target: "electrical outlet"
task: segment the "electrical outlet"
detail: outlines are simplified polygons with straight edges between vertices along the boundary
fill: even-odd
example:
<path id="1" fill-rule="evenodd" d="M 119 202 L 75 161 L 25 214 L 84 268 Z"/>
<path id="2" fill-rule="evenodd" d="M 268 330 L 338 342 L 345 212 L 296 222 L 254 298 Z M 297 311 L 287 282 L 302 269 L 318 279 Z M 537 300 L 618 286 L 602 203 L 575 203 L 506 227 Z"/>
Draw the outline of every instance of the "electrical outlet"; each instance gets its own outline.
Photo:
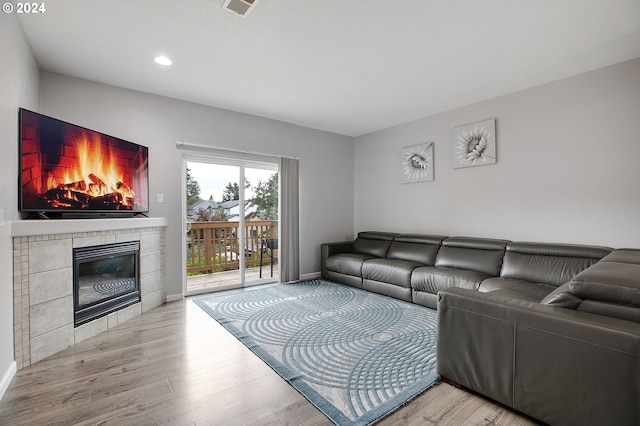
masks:
<path id="1" fill-rule="evenodd" d="M 162 193 L 158 193 L 157 196 L 157 203 L 163 203 L 164 201 L 164 195 Z"/>

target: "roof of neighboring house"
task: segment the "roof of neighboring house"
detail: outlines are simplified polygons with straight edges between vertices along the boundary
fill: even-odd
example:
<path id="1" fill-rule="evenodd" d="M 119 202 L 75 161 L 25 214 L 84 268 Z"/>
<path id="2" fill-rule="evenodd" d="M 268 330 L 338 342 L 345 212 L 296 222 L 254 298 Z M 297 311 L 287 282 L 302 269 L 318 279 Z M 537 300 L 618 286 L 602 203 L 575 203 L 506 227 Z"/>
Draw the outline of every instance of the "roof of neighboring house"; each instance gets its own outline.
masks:
<path id="1" fill-rule="evenodd" d="M 240 201 L 238 200 L 228 200 L 230 201 L 225 201 L 221 203 L 219 205 L 225 209 L 229 209 L 238 205 L 239 205 Z"/>
<path id="2" fill-rule="evenodd" d="M 220 204 L 214 201 L 210 200 L 200 200 L 196 202 L 188 205 L 187 209 L 191 210 L 195 210 L 201 208 L 217 208 L 221 205 Z"/>
<path id="3" fill-rule="evenodd" d="M 220 204 L 214 201 L 210 200 L 200 200 L 196 202 L 187 205 L 187 216 L 192 216 L 197 213 L 198 210 L 203 209 L 207 210 L 210 209 L 216 209 L 220 207 Z"/>

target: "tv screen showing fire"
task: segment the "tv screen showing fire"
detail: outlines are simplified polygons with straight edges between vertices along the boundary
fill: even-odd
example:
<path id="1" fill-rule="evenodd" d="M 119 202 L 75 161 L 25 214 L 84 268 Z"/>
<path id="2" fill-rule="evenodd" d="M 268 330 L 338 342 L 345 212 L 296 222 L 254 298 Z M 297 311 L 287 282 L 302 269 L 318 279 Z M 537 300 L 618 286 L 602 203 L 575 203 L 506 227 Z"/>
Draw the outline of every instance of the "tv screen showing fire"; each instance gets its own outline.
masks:
<path id="1" fill-rule="evenodd" d="M 148 190 L 148 151 L 147 147 L 20 108 L 20 145 L 19 152 L 20 162 L 19 205 L 21 211 L 48 214 L 59 212 L 96 213 L 107 213 L 128 212 L 132 214 L 147 212 L 149 203 Z"/>

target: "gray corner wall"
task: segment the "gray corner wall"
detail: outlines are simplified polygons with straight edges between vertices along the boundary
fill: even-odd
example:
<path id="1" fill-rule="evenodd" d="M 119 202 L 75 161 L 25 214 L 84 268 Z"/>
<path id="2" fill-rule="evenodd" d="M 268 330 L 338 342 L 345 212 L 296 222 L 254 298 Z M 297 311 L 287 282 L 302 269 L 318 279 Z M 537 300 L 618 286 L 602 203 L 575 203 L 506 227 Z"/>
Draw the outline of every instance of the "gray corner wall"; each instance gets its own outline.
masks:
<path id="1" fill-rule="evenodd" d="M 15 367 L 13 345 L 13 268 L 12 242 L 8 222 L 18 218 L 17 203 L 18 149 L 18 107 L 38 109 L 38 97 L 39 71 L 31 51 L 24 37 L 17 15 L 1 13 L 0 18 L 0 34 L 2 57 L 0 64 L 0 144 L 2 151 L 0 158 L 0 207 L 4 215 L 4 224 L 0 226 L 0 399 L 12 377 Z"/>
<path id="2" fill-rule="evenodd" d="M 439 114 L 355 138 L 355 231 L 371 230 L 493 237 L 520 240 L 599 244 L 617 247 L 640 247 L 640 136 L 640 58 Z M 457 169 L 452 169 L 451 132 L 454 127 L 489 119 L 496 118 L 497 164 Z M 400 184 L 400 148 L 434 141 L 435 181 L 406 184 Z"/>
<path id="3" fill-rule="evenodd" d="M 276 121 L 101 84 L 51 73 L 42 72 L 40 86 L 42 113 L 149 147 L 150 165 L 150 217 L 167 217 L 169 224 L 166 237 L 167 251 L 167 295 L 171 297 L 182 293 L 181 236 L 182 228 L 182 159 L 185 151 L 175 148 L 176 141 L 279 155 L 300 157 L 300 269 L 302 274 L 320 271 L 320 244 L 327 241 L 342 240 L 353 234 L 353 138 L 297 126 Z M 164 203 L 156 203 L 157 193 L 164 193 Z"/>

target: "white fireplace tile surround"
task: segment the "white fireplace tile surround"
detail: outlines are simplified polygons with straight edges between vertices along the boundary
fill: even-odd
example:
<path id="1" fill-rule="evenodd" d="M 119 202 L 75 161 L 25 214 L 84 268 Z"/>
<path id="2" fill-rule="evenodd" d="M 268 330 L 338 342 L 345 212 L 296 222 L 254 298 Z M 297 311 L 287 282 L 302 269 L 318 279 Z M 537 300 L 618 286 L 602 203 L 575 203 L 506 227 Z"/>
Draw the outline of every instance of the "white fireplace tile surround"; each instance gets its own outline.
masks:
<path id="1" fill-rule="evenodd" d="M 165 240 L 167 221 L 162 218 L 134 218 L 130 219 L 94 219 L 49 221 L 45 220 L 26 220 L 11 223 L 11 234 L 13 239 L 14 325 L 15 359 L 18 369 L 23 368 L 90 337 L 107 330 L 150 309 L 161 305 L 165 300 Z M 73 324 L 73 277 L 72 248 L 140 240 L 140 282 L 141 302 L 112 313 L 75 328 Z"/>

